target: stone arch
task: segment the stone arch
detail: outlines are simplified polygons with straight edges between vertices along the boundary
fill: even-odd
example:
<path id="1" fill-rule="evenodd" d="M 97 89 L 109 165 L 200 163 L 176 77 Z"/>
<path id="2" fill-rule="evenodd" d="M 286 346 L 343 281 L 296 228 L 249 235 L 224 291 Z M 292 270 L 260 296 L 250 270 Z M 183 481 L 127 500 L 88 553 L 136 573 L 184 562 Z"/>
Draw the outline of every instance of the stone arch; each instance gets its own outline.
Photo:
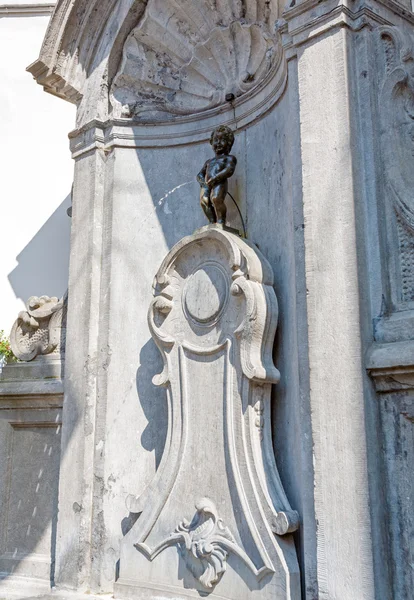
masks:
<path id="1" fill-rule="evenodd" d="M 239 110 L 239 119 L 247 117 L 246 124 L 266 110 L 280 98 L 286 79 L 286 69 L 280 38 L 275 25 L 279 13 L 277 1 L 259 0 L 224 2 L 176 0 L 167 4 L 152 0 L 94 0 L 90 2 L 64 0 L 56 7 L 38 59 L 28 69 L 45 90 L 78 105 L 77 126 L 82 126 L 93 120 L 126 119 L 136 122 L 171 122 L 197 115 L 197 119 L 208 118 L 209 126 L 230 120 L 235 109 Z"/>

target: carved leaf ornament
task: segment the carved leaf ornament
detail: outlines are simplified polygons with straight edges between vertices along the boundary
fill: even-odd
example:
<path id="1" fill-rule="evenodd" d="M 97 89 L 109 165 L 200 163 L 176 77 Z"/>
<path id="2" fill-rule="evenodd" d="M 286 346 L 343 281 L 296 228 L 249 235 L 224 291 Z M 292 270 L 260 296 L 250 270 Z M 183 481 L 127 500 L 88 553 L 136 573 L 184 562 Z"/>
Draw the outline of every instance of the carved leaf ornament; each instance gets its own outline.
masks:
<path id="1" fill-rule="evenodd" d="M 140 24 L 131 32 L 125 44 L 121 66 L 112 86 L 111 97 L 115 117 L 153 116 L 158 112 L 174 115 L 189 115 L 216 107 L 224 103 L 228 94 L 236 98 L 258 86 L 280 58 L 281 50 L 270 24 L 271 2 L 249 2 L 247 9 L 244 2 L 207 2 L 199 0 L 150 0 Z"/>
<path id="2" fill-rule="evenodd" d="M 224 574 L 229 551 L 229 542 L 232 547 L 236 547 L 236 542 L 229 529 L 218 516 L 217 510 L 213 502 L 207 498 L 202 498 L 196 504 L 196 514 L 190 523 L 184 520 L 177 526 L 173 534 L 168 538 L 153 552 L 152 557 L 169 546 L 178 545 L 187 567 L 192 574 L 206 590 L 212 590 Z M 141 544 L 136 544 L 136 548 L 140 549 Z"/>
<path id="3" fill-rule="evenodd" d="M 52 353 L 57 349 L 63 350 L 65 333 L 64 328 L 64 323 L 66 307 L 66 297 L 60 300 L 56 297 L 40 296 L 42 297 L 33 296 L 28 299 L 26 306 L 26 311 L 21 311 L 12 328 L 10 339 L 12 350 L 17 359 L 24 361 L 31 361 L 39 355 L 44 355 Z"/>

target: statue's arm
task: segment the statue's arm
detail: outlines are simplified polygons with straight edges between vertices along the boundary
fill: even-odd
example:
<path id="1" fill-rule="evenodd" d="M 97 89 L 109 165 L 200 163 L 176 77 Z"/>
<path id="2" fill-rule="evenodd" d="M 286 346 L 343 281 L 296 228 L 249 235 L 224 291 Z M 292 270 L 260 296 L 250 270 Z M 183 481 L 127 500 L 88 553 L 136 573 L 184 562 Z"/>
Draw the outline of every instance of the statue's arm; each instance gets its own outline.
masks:
<path id="1" fill-rule="evenodd" d="M 199 184 L 202 185 L 206 185 L 205 177 L 207 168 L 207 162 L 206 162 L 201 170 L 198 174 L 196 178 Z"/>
<path id="2" fill-rule="evenodd" d="M 233 175 L 237 164 L 237 159 L 233 156 L 228 156 L 229 159 L 225 168 L 216 175 L 209 180 L 209 184 L 211 187 L 220 183 L 221 183 Z"/>

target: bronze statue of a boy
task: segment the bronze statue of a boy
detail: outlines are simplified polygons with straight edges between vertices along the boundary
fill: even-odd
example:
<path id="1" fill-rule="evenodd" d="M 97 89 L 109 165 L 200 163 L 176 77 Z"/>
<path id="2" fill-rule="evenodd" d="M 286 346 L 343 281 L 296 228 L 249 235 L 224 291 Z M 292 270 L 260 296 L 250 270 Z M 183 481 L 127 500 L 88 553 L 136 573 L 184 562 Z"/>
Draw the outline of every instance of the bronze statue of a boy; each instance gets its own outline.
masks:
<path id="1" fill-rule="evenodd" d="M 233 156 L 229 154 L 234 142 L 234 135 L 232 131 L 229 127 L 223 125 L 216 128 L 211 135 L 210 141 L 215 153 L 215 157 L 206 161 L 201 171 L 197 176 L 197 180 L 201 186 L 200 195 L 200 202 L 203 210 L 210 222 L 225 225 L 226 217 L 226 211 L 225 198 L 227 193 L 228 187 L 227 179 L 233 175 L 238 160 Z"/>

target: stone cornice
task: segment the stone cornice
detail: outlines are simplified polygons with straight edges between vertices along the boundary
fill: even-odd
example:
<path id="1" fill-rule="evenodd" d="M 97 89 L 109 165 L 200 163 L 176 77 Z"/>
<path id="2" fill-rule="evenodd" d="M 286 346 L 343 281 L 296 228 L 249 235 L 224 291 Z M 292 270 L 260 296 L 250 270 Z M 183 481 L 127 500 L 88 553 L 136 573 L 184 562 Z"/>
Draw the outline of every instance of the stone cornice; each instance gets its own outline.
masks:
<path id="1" fill-rule="evenodd" d="M 96 148 L 101 148 L 107 151 L 115 147 L 147 147 L 174 146 L 205 141 L 209 139 L 213 128 L 219 125 L 227 125 L 237 132 L 248 126 L 268 112 L 281 96 L 286 86 L 287 78 L 286 62 L 284 59 L 275 73 L 255 95 L 250 98 L 242 97 L 240 100 L 203 113 L 202 122 L 198 113 L 167 122 L 142 124 L 129 119 L 111 119 L 104 122 L 97 120 L 93 120 L 69 134 L 73 159 Z"/>
<path id="2" fill-rule="evenodd" d="M 363 0 L 356 2 L 349 0 L 342 2 L 335 0 L 327 0 L 321 3 L 316 0 L 306 0 L 287 10 L 283 13 L 283 19 L 278 23 L 285 50 L 288 58 L 296 54 L 296 49 L 303 44 L 313 42 L 315 38 L 325 34 L 330 30 L 340 27 L 345 27 L 356 32 L 365 27 L 374 27 L 380 25 L 394 24 L 402 18 L 414 26 L 414 14 L 398 2 L 391 0 Z"/>
<path id="3" fill-rule="evenodd" d="M 410 341 L 396 342 L 381 344 L 373 344 L 369 350 L 367 355 L 366 366 L 368 372 L 372 378 L 378 392 L 397 392 L 414 389 L 414 344 L 411 339 Z"/>
<path id="4" fill-rule="evenodd" d="M 336 9 L 346 9 L 350 12 L 358 13 L 363 9 L 368 9 L 375 15 L 378 11 L 375 6 L 381 6 L 394 13 L 409 19 L 413 17 L 412 11 L 407 9 L 402 3 L 396 0 L 327 0 L 321 3 L 320 0 L 303 0 L 298 2 L 291 8 L 285 9 L 283 16 L 287 21 L 308 13 L 307 20 L 317 20 L 320 14 L 326 14 L 331 12 Z"/>
<path id="5" fill-rule="evenodd" d="M 28 363 L 20 362 L 9 364 L 4 367 L 0 376 L 0 408 L 7 408 L 7 402 L 10 397 L 35 398 L 41 397 L 41 406 L 44 406 L 47 397 L 63 394 L 63 362 L 60 358 L 50 357 L 43 357 Z"/>
<path id="6" fill-rule="evenodd" d="M 37 3 L 35 4 L 0 4 L 0 18 L 4 17 L 33 16 L 48 16 L 52 14 L 55 7 L 55 3 Z"/>

